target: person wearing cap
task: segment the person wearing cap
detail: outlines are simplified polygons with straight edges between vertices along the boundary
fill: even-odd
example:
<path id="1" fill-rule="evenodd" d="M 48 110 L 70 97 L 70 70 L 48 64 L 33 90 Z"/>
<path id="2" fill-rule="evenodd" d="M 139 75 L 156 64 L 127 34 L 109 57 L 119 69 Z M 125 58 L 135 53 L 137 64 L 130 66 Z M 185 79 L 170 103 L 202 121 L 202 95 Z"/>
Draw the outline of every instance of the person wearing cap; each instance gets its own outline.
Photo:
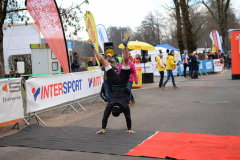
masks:
<path id="1" fill-rule="evenodd" d="M 112 112 L 113 117 L 117 117 L 122 113 L 124 113 L 127 125 L 128 131 L 127 129 L 126 133 L 135 133 L 135 132 L 131 130 L 131 118 L 130 109 L 128 105 L 130 92 L 128 88 L 127 89 L 128 84 L 129 76 L 131 73 L 129 63 L 129 53 L 127 45 L 130 38 L 130 33 L 126 33 L 122 42 L 125 47 L 124 46 L 124 51 L 122 69 L 120 73 L 121 74 L 116 73 L 114 69 L 111 67 L 110 63 L 103 59 L 99 53 L 95 48 L 93 43 L 90 39 L 86 42 L 89 44 L 99 61 L 105 68 L 106 73 L 109 78 L 114 86 L 113 91 L 105 110 L 104 113 L 102 121 L 102 129 L 99 131 L 95 133 L 97 134 L 101 134 L 105 133 L 108 120 L 109 117 Z"/>
<path id="2" fill-rule="evenodd" d="M 186 75 L 186 70 L 188 65 L 187 62 L 187 52 L 186 49 L 182 55 L 183 62 L 184 70 L 184 78 L 188 78 Z"/>
<path id="3" fill-rule="evenodd" d="M 157 63 L 157 67 L 160 74 L 160 78 L 159 87 L 161 88 L 163 84 L 164 75 L 164 71 L 166 67 L 162 59 L 163 55 L 160 55 L 160 56 L 156 58 Z"/>
<path id="4" fill-rule="evenodd" d="M 79 70 L 80 64 L 79 66 L 78 58 L 77 60 L 78 53 L 75 52 L 73 57 L 72 70 L 73 68 L 74 72 L 78 72 Z"/>
<path id="5" fill-rule="evenodd" d="M 103 66 L 102 65 L 101 70 L 104 71 L 104 84 L 105 96 L 107 103 L 109 100 L 112 92 L 113 86 L 105 71 L 105 67 Z M 106 57 L 107 62 L 111 65 L 111 67 L 115 70 L 117 69 L 117 65 L 116 61 L 112 59 L 112 57 L 111 53 L 108 53 Z"/>

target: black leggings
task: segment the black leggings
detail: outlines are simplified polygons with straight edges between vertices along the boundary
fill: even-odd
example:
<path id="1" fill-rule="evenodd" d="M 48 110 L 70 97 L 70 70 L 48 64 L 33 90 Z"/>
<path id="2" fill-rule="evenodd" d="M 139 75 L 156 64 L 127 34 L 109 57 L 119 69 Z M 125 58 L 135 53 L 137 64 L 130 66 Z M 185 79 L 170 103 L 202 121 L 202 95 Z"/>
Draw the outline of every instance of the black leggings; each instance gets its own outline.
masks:
<path id="1" fill-rule="evenodd" d="M 160 78 L 159 87 L 162 87 L 163 83 L 164 75 L 164 71 L 160 71 L 159 74 L 160 72 Z"/>

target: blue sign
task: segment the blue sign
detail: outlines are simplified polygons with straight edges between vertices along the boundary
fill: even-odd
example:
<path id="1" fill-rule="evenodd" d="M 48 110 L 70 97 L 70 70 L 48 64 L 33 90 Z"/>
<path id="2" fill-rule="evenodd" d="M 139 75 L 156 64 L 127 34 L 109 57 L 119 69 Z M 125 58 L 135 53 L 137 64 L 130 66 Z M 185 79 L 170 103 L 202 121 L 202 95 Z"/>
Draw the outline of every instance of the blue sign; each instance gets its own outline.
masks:
<path id="1" fill-rule="evenodd" d="M 72 44 L 69 40 L 68 43 L 68 49 L 72 49 Z"/>
<path id="2" fill-rule="evenodd" d="M 214 67 L 213 60 L 202 60 L 200 64 L 199 65 L 199 73 L 212 72 L 214 72 Z M 184 69 L 182 60 L 179 64 L 178 70 L 179 68 L 179 75 L 183 75 Z M 189 68 L 187 67 L 186 75 L 187 74 L 189 73 Z"/>

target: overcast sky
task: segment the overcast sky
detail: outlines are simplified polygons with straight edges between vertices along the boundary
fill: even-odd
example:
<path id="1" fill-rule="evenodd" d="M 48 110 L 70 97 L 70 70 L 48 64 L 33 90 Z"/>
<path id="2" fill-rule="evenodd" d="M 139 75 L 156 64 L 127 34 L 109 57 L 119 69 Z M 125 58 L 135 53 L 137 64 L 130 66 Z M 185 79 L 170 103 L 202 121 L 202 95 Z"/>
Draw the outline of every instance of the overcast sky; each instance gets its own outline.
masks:
<path id="1" fill-rule="evenodd" d="M 155 11 L 155 10 L 159 11 L 164 14 L 166 12 L 162 6 L 160 5 L 167 5 L 171 6 L 173 5 L 172 0 L 89 0 L 89 5 L 82 5 L 83 10 L 86 11 L 86 10 L 91 11 L 94 17 L 96 25 L 101 24 L 102 24 L 107 28 L 110 26 L 123 26 L 121 27 L 127 26 L 131 27 L 133 29 L 138 26 L 140 26 L 141 23 L 145 16 L 151 11 Z M 240 0 L 231 0 L 231 3 L 235 5 L 232 6 L 237 10 L 238 10 L 238 15 L 240 18 Z M 85 1 L 83 0 L 64 0 L 63 4 L 66 5 L 72 4 L 69 2 L 79 3 Z M 86 33 L 85 28 L 79 35 L 82 39 L 87 40 L 88 38 L 87 31 Z M 85 24 L 83 20 L 81 24 L 85 27 Z"/>

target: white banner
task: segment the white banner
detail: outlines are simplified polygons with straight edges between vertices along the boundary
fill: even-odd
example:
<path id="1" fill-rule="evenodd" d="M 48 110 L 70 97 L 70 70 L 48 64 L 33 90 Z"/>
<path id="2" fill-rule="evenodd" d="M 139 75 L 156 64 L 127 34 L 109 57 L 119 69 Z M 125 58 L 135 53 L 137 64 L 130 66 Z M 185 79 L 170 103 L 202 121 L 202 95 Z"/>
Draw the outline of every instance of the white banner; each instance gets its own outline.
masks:
<path id="1" fill-rule="evenodd" d="M 136 62 L 135 67 L 141 67 L 142 69 L 142 73 L 153 73 L 154 69 L 153 67 L 153 63 L 145 63 L 145 67 L 144 68 L 144 63 L 137 63 Z"/>
<path id="2" fill-rule="evenodd" d="M 60 104 L 95 94 L 100 92 L 101 87 L 102 83 L 101 76 L 101 70 L 97 70 L 93 71 L 79 72 L 57 75 L 50 75 L 41 77 L 31 78 L 26 81 L 26 85 L 27 105 L 27 113 L 38 111 L 44 109 Z"/>
<path id="3" fill-rule="evenodd" d="M 213 60 L 214 66 L 214 72 L 222 72 L 222 65 L 220 61 L 220 59 L 215 59 Z"/>
<path id="4" fill-rule="evenodd" d="M 157 62 L 153 63 L 154 75 L 154 76 L 159 77 L 160 75 L 160 74 L 157 68 L 156 67 L 157 63 L 155 63 Z M 173 75 L 176 76 L 177 76 L 178 72 L 178 66 L 176 66 L 173 71 Z M 164 72 L 164 76 L 167 76 L 167 71 L 165 68 Z M 186 69 L 189 70 L 189 69 L 190 68 Z"/>
<path id="5" fill-rule="evenodd" d="M 109 41 L 106 29 L 102 24 L 98 24 L 100 25 L 97 25 L 98 40 L 99 45 L 103 52 L 104 52 L 104 42 L 109 42 Z"/>
<path id="6" fill-rule="evenodd" d="M 21 78 L 13 78 L 15 79 L 4 80 L 0 80 L 0 99 L 1 97 L 0 104 L 0 127 L 11 124 L 15 123 L 20 122 L 23 120 L 24 116 L 23 104 L 21 92 Z"/>

